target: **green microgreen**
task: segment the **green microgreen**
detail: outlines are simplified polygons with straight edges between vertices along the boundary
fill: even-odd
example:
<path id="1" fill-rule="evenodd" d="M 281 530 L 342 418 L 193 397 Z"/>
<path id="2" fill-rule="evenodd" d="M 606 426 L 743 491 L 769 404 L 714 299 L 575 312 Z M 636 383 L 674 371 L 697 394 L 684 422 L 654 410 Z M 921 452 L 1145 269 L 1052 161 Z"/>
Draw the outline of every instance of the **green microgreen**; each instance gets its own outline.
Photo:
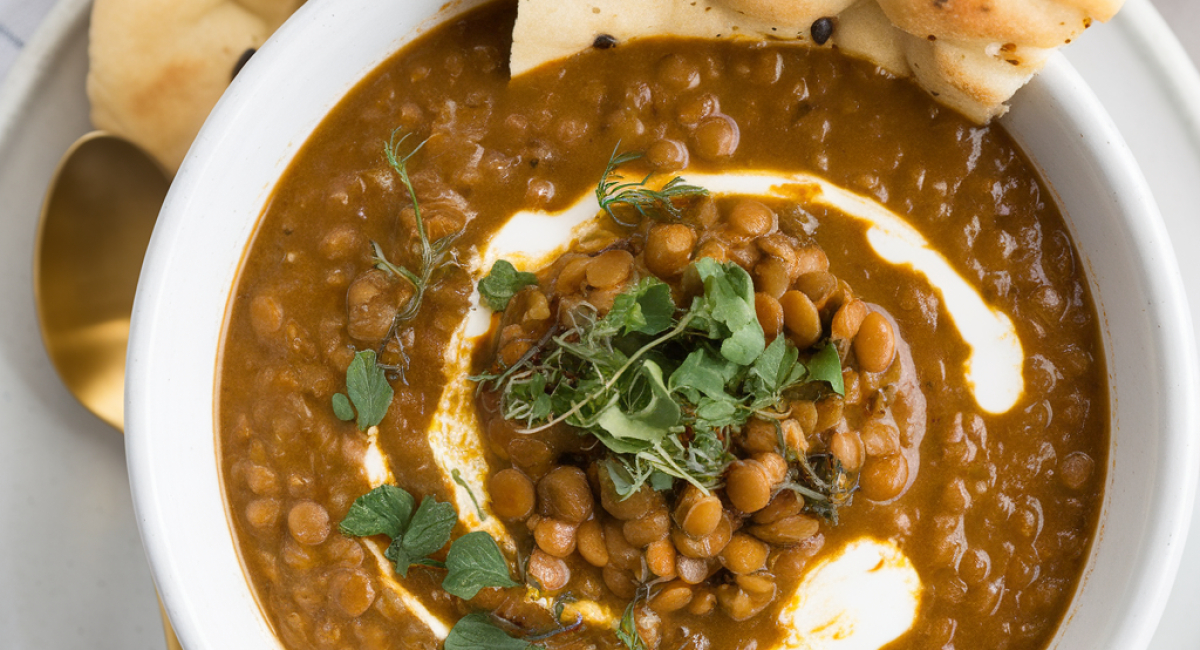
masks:
<path id="1" fill-rule="evenodd" d="M 415 499 L 409 492 L 397 486 L 384 484 L 357 498 L 339 525 L 340 532 L 345 535 L 358 537 L 385 535 L 391 538 L 391 543 L 383 555 L 394 563 L 396 572 L 405 577 L 410 564 L 438 566 L 437 562 L 427 557 L 450 542 L 450 534 L 458 519 L 452 505 L 440 503 L 428 495 L 414 511 Z"/>
<path id="2" fill-rule="evenodd" d="M 475 531 L 460 537 L 454 541 L 447 556 L 446 564 L 448 572 L 441 586 L 446 592 L 465 600 L 473 598 L 482 589 L 488 587 L 515 587 L 520 585 L 511 579 L 508 566 L 496 542 L 486 531 Z"/>
<path id="3" fill-rule="evenodd" d="M 563 316 L 556 327 L 514 365 L 476 378 L 483 388 L 499 391 L 503 416 L 521 424 L 525 433 L 535 433 L 563 423 L 599 440 L 609 454 L 607 468 L 619 495 L 629 495 L 647 483 L 656 489 L 669 489 L 676 479 L 687 481 L 706 492 L 720 485 L 722 475 L 733 458 L 729 451 L 732 434 L 756 414 L 777 415 L 793 397 L 828 391 L 834 379 L 840 380 L 840 359 L 828 344 L 806 361 L 791 340 L 779 336 L 768 347 L 754 307 L 753 282 L 739 265 L 701 258 L 686 270 L 704 290 L 684 309 L 675 304 L 669 286 L 655 278 L 642 278 L 616 297 L 610 311 L 602 316 L 586 302 Z"/>
<path id="4" fill-rule="evenodd" d="M 332 398 L 332 406 L 336 417 L 344 421 L 355 420 L 357 411 L 357 425 L 361 432 L 379 424 L 386 415 L 395 393 L 388 381 L 384 370 L 376 364 L 376 351 L 367 350 L 356 353 L 346 372 L 346 393 L 335 393 Z"/>
<path id="5" fill-rule="evenodd" d="M 844 395 L 844 385 L 841 360 L 836 345 L 828 344 L 817 353 L 808 363 L 808 369 L 812 379 L 827 382 L 833 391 L 840 395 Z"/>
<path id="6" fill-rule="evenodd" d="M 384 157 L 389 166 L 397 176 L 408 193 L 413 210 L 418 239 L 417 246 L 418 263 L 415 271 L 388 260 L 378 242 L 371 241 L 373 263 L 376 268 L 407 281 L 413 289 L 413 294 L 395 315 L 391 328 L 380 347 L 380 353 L 393 338 L 399 343 L 396 336 L 399 326 L 415 318 L 419 312 L 425 296 L 432 285 L 435 273 L 457 263 L 450 248 L 460 233 L 453 233 L 433 241 L 428 236 L 420 203 L 409 174 L 408 163 L 423 147 L 427 141 L 423 141 L 405 153 L 401 153 L 401 148 L 412 134 L 405 134 L 397 139 L 400 129 L 396 129 L 388 142 L 384 144 Z M 403 379 L 407 358 L 401 345 L 400 354 L 404 360 L 403 364 L 384 367 L 399 373 Z"/>
<path id="7" fill-rule="evenodd" d="M 486 614 L 477 612 L 468 614 L 459 620 L 450 631 L 444 642 L 444 650 L 524 650 L 539 649 L 543 647 L 521 639 L 515 638 L 496 625 L 494 619 Z"/>
<path id="8" fill-rule="evenodd" d="M 518 272 L 512 264 L 505 260 L 498 260 L 493 265 L 488 275 L 481 279 L 478 284 L 478 289 L 481 297 L 492 311 L 500 312 L 507 308 L 509 302 L 516 293 L 527 286 L 536 286 L 538 282 L 537 275 L 527 272 Z"/>
<path id="9" fill-rule="evenodd" d="M 707 195 L 709 191 L 700 187 L 686 184 L 681 177 L 674 177 L 659 189 L 653 189 L 647 185 L 653 174 L 648 175 L 640 181 L 625 181 L 617 172 L 617 168 L 642 157 L 641 152 L 629 152 L 618 154 L 620 143 L 614 150 L 597 186 L 596 196 L 600 206 L 616 223 L 628 227 L 637 225 L 619 218 L 617 207 L 623 206 L 636 212 L 642 220 L 647 218 L 658 220 L 682 218 L 682 212 L 676 202 Z"/>

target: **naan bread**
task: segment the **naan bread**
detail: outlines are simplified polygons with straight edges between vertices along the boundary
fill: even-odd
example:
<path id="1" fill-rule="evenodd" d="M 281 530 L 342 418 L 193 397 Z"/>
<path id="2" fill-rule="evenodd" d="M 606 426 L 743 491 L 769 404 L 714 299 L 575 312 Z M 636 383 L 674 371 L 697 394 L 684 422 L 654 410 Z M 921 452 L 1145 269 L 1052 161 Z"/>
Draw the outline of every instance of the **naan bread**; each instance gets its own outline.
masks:
<path id="1" fill-rule="evenodd" d="M 175 172 L 205 119 L 232 79 L 235 67 L 250 49 L 257 49 L 304 0 L 96 0 L 92 14 L 89 50 L 90 65 L 87 84 L 94 126 L 126 137 L 148 151 L 165 169 Z"/>
<path id="2" fill-rule="evenodd" d="M 1109 21 L 1125 0 L 520 0 L 510 67 L 514 77 L 550 61 L 575 54 L 597 43 L 597 36 L 608 35 L 618 43 L 659 34 L 689 37 L 789 40 L 808 45 L 834 45 L 847 53 L 872 62 L 896 76 L 911 76 L 938 100 L 981 124 L 1008 111 L 1005 102 L 1041 68 L 1051 53 L 1079 36 L 1093 21 Z M 822 18 L 833 19 L 833 35 L 826 44 L 816 24 Z"/>

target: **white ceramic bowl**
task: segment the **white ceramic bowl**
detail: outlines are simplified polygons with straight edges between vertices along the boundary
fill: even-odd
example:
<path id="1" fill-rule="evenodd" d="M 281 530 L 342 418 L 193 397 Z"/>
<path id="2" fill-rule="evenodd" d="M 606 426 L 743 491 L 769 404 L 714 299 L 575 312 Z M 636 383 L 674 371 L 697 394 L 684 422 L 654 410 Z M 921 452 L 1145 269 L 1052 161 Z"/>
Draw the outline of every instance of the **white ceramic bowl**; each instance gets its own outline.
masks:
<path id="1" fill-rule="evenodd" d="M 313 0 L 288 22 L 243 70 L 203 128 L 170 191 L 147 255 L 134 311 L 127 384 L 127 449 L 134 501 L 143 539 L 159 589 L 184 645 L 191 650 L 279 648 L 257 606 L 241 570 L 222 499 L 215 453 L 214 398 L 218 352 L 229 294 L 246 244 L 279 176 L 324 115 L 354 84 L 410 39 L 447 16 L 479 4 L 471 0 L 442 7 L 444 0 Z M 1141 650 L 1149 641 L 1168 595 L 1183 546 L 1200 462 L 1197 422 L 1197 366 L 1192 331 L 1178 269 L 1153 199 L 1123 140 L 1095 98 L 1066 61 L 1057 55 L 1038 78 L 1020 93 L 1005 124 L 1037 164 L 1063 205 L 1101 314 L 1111 394 L 1112 439 L 1103 512 L 1085 577 L 1052 647 L 1088 650 Z"/>

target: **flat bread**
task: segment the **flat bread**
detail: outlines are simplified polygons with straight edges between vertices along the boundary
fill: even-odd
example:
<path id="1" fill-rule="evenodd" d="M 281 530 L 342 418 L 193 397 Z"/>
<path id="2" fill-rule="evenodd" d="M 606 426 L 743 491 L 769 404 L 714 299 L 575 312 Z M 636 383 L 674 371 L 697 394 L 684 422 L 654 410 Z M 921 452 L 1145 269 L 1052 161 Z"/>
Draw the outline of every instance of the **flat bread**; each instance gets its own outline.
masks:
<path id="1" fill-rule="evenodd" d="M 642 37 L 663 36 L 784 40 L 812 46 L 835 46 L 849 54 L 869 61 L 896 76 L 912 77 L 936 99 L 981 124 L 1007 111 L 1006 101 L 1038 72 L 1054 49 L 1070 43 L 1095 21 L 1108 21 L 1119 9 L 1125 0 L 520 0 L 510 67 L 514 77 L 549 62 L 595 46 L 611 46 Z"/>
<path id="2" fill-rule="evenodd" d="M 786 24 L 771 20 L 778 15 L 765 9 L 745 13 L 746 9 L 767 4 L 762 0 L 520 0 L 513 36 L 510 69 L 514 77 L 554 60 L 570 56 L 596 44 L 598 36 L 610 37 L 618 43 L 645 37 L 661 35 L 703 38 L 721 38 L 770 39 L 801 41 L 808 39 L 811 23 L 818 19 L 845 9 L 854 0 L 801 0 L 785 13 L 794 20 Z"/>
<path id="3" fill-rule="evenodd" d="M 304 0 L 96 0 L 92 13 L 87 88 L 93 125 L 127 138 L 147 150 L 167 171 L 174 174 L 207 116 L 234 76 L 234 71 L 250 50 L 257 49 Z"/>

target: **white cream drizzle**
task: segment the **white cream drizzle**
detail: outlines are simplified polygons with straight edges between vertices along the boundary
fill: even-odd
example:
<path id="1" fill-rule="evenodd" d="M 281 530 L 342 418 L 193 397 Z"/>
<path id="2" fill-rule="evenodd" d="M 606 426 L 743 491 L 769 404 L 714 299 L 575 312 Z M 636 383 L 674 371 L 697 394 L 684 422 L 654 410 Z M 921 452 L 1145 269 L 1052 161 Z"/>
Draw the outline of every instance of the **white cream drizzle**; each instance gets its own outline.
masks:
<path id="1" fill-rule="evenodd" d="M 392 562 L 385 557 L 383 549 L 374 540 L 366 539 L 363 544 L 370 552 L 376 561 L 380 575 L 385 587 L 392 591 L 410 612 L 415 616 L 439 639 L 445 639 L 449 632 L 447 624 L 427 609 L 424 604 L 419 598 L 409 591 L 396 579 Z"/>

